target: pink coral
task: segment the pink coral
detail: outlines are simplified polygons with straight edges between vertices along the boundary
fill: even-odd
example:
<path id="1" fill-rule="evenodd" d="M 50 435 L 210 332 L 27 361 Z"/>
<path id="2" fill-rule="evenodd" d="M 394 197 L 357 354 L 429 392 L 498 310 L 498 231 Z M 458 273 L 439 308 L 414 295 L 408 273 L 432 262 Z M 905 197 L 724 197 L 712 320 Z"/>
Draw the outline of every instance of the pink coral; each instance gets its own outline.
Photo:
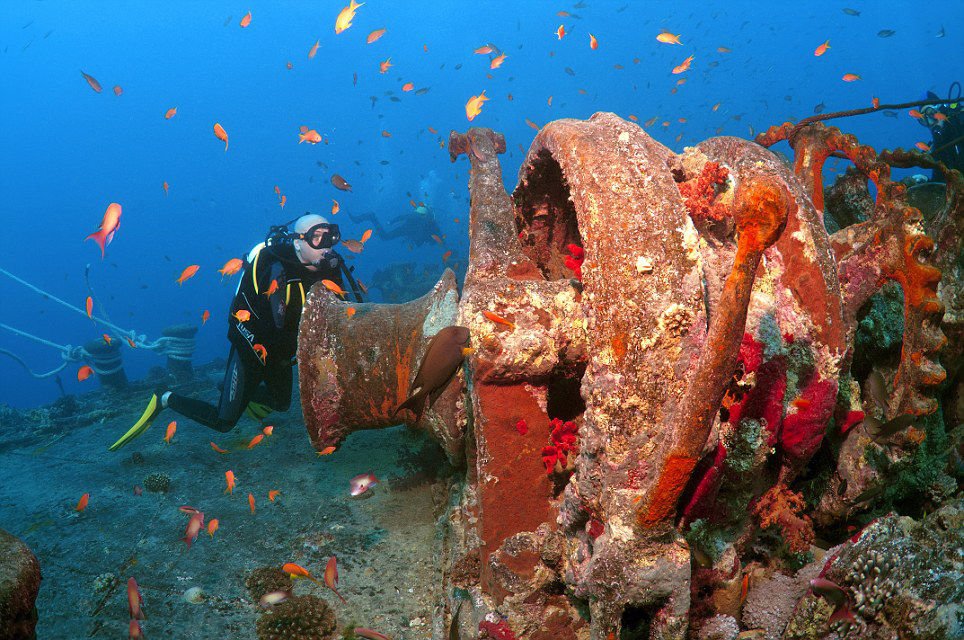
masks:
<path id="1" fill-rule="evenodd" d="M 486 620 L 479 623 L 480 639 L 484 638 L 491 640 L 516 640 L 516 638 L 505 620 L 499 620 L 497 623 Z"/>
<path id="2" fill-rule="evenodd" d="M 805 507 L 805 501 L 801 495 L 792 491 L 784 485 L 778 483 L 761 496 L 752 507 L 752 512 L 758 519 L 761 528 L 765 529 L 776 525 L 791 552 L 807 552 L 815 537 L 810 517 L 802 513 Z"/>
<path id="3" fill-rule="evenodd" d="M 571 469 L 575 456 L 578 452 L 577 444 L 578 426 L 572 421 L 563 421 L 555 417 L 550 423 L 552 429 L 550 434 L 551 444 L 543 448 L 541 453 L 547 474 L 565 471 Z"/>
<path id="4" fill-rule="evenodd" d="M 795 413 L 788 414 L 784 420 L 779 436 L 779 442 L 783 453 L 790 464 L 799 467 L 806 463 L 820 446 L 829 420 L 832 414 L 837 393 L 837 385 L 836 381 L 814 378 L 801 392 L 798 398 L 791 403 L 797 408 Z"/>

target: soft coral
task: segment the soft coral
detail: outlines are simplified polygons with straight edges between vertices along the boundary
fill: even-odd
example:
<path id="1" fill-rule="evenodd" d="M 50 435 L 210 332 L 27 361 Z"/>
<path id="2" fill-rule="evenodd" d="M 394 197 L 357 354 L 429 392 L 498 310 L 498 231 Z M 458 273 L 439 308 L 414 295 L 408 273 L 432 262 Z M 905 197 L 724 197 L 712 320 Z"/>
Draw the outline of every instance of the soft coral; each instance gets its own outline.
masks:
<path id="1" fill-rule="evenodd" d="M 718 221 L 727 216 L 727 209 L 719 203 L 714 203 L 717 193 L 717 187 L 725 186 L 728 176 L 728 170 L 717 163 L 711 161 L 705 163 L 700 174 L 696 179 L 678 184 L 678 188 L 691 217 L 695 219 L 708 219 Z"/>
<path id="2" fill-rule="evenodd" d="M 752 507 L 752 512 L 758 519 L 761 528 L 765 529 L 776 525 L 791 552 L 803 552 L 808 551 L 815 537 L 810 517 L 801 513 L 805 506 L 805 501 L 801 495 L 792 491 L 783 484 L 777 484 L 761 496 Z"/>
<path id="3" fill-rule="evenodd" d="M 574 421 L 563 421 L 555 417 L 550 423 L 552 429 L 550 435 L 552 444 L 542 448 L 542 456 L 546 469 L 547 474 L 568 470 L 572 467 L 574 456 L 578 452 L 577 445 L 578 428 Z"/>

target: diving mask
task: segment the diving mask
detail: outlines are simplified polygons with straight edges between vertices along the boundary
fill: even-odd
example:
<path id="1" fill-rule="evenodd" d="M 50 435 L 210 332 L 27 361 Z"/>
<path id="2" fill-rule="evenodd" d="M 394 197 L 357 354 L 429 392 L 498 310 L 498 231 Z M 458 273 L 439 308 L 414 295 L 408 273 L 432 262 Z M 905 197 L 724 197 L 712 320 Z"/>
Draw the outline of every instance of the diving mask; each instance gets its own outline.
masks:
<path id="1" fill-rule="evenodd" d="M 341 239 L 340 231 L 338 225 L 333 223 L 320 223 L 311 227 L 304 233 L 299 235 L 298 239 L 302 240 L 310 247 L 317 250 L 322 249 L 328 249 L 333 247 L 339 243 Z"/>

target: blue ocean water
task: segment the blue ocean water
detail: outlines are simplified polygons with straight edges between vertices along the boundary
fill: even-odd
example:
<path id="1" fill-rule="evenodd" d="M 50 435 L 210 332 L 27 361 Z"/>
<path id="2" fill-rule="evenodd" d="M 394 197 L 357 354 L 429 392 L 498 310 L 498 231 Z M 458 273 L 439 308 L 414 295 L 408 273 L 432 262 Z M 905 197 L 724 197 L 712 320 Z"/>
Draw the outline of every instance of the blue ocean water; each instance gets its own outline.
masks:
<path id="1" fill-rule="evenodd" d="M 334 218 L 347 238 L 358 238 L 369 224 L 352 222 L 347 215 L 374 212 L 385 225 L 395 216 L 413 214 L 409 200 L 428 204 L 442 229 L 443 241 L 409 249 L 405 240 L 383 241 L 376 234 L 351 264 L 367 284 L 381 267 L 408 260 L 437 277 L 447 250 L 463 270 L 467 248 L 467 162 L 449 163 L 447 133 L 481 125 L 505 133 L 509 150 L 502 158 L 506 186 L 514 187 L 520 161 L 535 132 L 528 124 L 609 111 L 644 122 L 657 118 L 647 131 L 674 150 L 719 133 L 748 137 L 774 124 L 810 116 L 821 102 L 827 111 L 869 106 L 875 96 L 885 103 L 920 99 L 928 89 L 942 95 L 960 77 L 964 5 L 861 1 L 793 3 L 719 2 L 365 2 L 348 30 L 336 36 L 333 27 L 341 0 L 319 2 L 5 2 L 0 5 L 0 74 L 3 78 L 0 177 L 0 267 L 81 309 L 86 298 L 85 265 L 103 308 L 117 325 L 155 339 L 164 326 L 212 317 L 200 330 L 195 360 L 204 362 L 227 354 L 226 313 L 236 282 L 216 273 L 227 260 L 242 255 L 265 236 L 268 227 L 309 211 L 328 214 L 334 197 L 342 208 Z M 79 345 L 104 333 L 90 321 L 0 274 L 0 322 L 60 345 Z M 878 149 L 930 141 L 928 132 L 903 111 L 894 119 L 877 113 L 836 123 Z M 0 402 L 24 408 L 54 400 L 60 393 L 52 378 L 37 380 L 4 356 L 0 361 Z M 0 329 L 0 348 L 17 354 L 39 373 L 62 363 L 58 350 Z M 97 228 L 109 202 L 123 205 L 122 223 L 103 260 L 95 243 L 83 239 Z M 164 362 L 154 353 L 123 349 L 127 374 L 135 379 Z M 95 389 L 95 378 L 78 383 L 73 362 L 60 375 L 67 394 Z M 490 98 L 472 124 L 466 119 L 465 102 L 482 91 Z M 503 66 L 490 70 L 491 55 L 472 53 L 489 42 L 506 56 Z M 328 144 L 297 144 L 301 125 L 318 130 Z M 354 191 L 341 193 L 328 182 L 332 172 L 346 177 Z M 176 277 L 190 264 L 201 265 L 196 276 L 178 287 Z M 229 133 L 229 150 L 211 132 L 216 121 Z M 656 42 L 664 29 L 680 36 L 680 46 Z M 688 56 L 695 57 L 686 74 L 670 72 Z M 80 71 L 97 78 L 104 91 L 93 92 Z M 367 45 L 366 35 L 384 27 L 385 36 Z M 827 39 L 831 49 L 818 58 L 812 51 Z M 238 24 L 248 10 L 253 18 L 245 29 Z M 861 76 L 855 83 L 840 80 L 846 72 Z M 378 65 L 389 57 L 392 65 L 384 75 Z M 402 91 L 406 82 L 429 92 Z M 280 209 L 275 184 L 287 198 Z"/>

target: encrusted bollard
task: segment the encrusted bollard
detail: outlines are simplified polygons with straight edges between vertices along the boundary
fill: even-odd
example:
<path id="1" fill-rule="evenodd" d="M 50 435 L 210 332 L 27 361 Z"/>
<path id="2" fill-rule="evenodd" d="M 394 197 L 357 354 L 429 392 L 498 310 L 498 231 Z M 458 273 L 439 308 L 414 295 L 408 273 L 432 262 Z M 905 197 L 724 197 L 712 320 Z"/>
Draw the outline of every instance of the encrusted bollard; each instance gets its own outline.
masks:
<path id="1" fill-rule="evenodd" d="M 178 383 L 190 381 L 193 377 L 192 358 L 195 346 L 195 337 L 198 331 L 198 326 L 191 324 L 181 324 L 165 327 L 162 331 L 162 337 L 171 339 L 167 356 L 167 369 Z"/>
<path id="2" fill-rule="evenodd" d="M 0 530 L 0 640 L 33 640 L 38 616 L 35 603 L 39 591 L 41 576 L 39 564 L 36 557 L 22 541 L 4 530 Z"/>
<path id="3" fill-rule="evenodd" d="M 91 364 L 102 386 L 112 389 L 122 389 L 126 387 L 128 382 L 123 366 L 120 343 L 117 339 L 108 344 L 103 340 L 98 339 L 90 341 L 84 345 L 84 349 L 90 354 Z"/>

